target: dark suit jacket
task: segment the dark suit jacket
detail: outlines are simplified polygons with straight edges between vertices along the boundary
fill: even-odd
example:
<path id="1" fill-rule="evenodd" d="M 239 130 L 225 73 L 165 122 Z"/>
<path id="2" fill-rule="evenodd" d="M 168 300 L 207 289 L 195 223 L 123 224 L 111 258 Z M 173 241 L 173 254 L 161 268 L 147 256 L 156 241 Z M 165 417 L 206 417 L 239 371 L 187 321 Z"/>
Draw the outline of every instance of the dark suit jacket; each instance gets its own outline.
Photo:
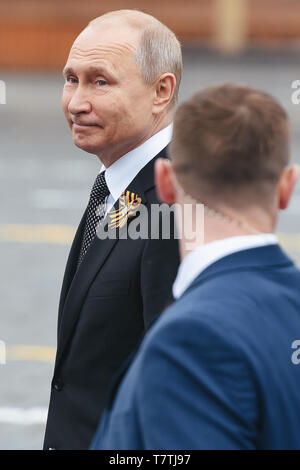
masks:
<path id="1" fill-rule="evenodd" d="M 276 244 L 242 251 L 227 256 L 217 261 L 200 274 L 183 294 L 154 324 L 148 332 L 126 374 L 124 368 L 116 380 L 103 418 L 92 445 L 93 449 L 276 449 L 300 449 L 299 428 L 300 404 L 299 396 L 300 384 L 300 360 L 291 360 L 295 352 L 293 342 L 300 339 L 300 272 Z"/>
<path id="2" fill-rule="evenodd" d="M 121 239 L 121 230 L 117 234 L 117 238 L 102 240 L 95 238 L 77 272 L 77 263 L 85 222 L 85 214 L 77 231 L 70 253 L 63 282 L 59 309 L 58 332 L 58 344 L 45 437 L 44 448 L 67 449 L 88 449 L 103 409 L 109 385 L 115 372 L 137 345 L 154 316 L 161 312 L 171 294 L 171 287 L 177 272 L 179 261 L 178 241 L 171 230 L 171 239 Z M 147 207 L 159 203 L 154 182 L 154 162 L 157 157 L 165 157 L 165 149 L 144 167 L 127 188 L 139 196 Z M 127 227 L 134 223 L 135 217 L 128 220 Z"/>

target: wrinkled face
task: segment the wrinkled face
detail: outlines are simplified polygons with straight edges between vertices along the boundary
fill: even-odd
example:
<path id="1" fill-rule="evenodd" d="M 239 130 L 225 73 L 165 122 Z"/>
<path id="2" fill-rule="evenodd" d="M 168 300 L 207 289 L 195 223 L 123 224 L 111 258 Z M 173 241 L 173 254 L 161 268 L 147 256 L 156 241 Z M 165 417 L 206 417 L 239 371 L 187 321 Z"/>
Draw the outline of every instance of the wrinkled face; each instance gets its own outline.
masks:
<path id="1" fill-rule="evenodd" d="M 64 71 L 65 82 L 62 99 L 62 106 L 72 132 L 74 143 L 83 150 L 96 155 L 105 163 L 111 163 L 146 139 L 153 125 L 153 116 L 152 112 L 155 87 L 145 84 L 135 60 L 138 37 L 136 32 L 126 26 L 106 25 L 104 22 L 103 26 L 89 27 L 81 33 L 72 46 Z"/>

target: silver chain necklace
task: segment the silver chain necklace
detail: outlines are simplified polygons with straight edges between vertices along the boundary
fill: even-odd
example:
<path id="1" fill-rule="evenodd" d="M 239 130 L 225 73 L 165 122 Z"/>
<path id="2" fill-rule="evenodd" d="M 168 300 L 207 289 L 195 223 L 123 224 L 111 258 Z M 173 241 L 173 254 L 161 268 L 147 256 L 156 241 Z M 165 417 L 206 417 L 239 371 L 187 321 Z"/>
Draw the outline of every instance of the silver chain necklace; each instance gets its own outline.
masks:
<path id="1" fill-rule="evenodd" d="M 253 234 L 260 234 L 262 233 L 247 222 L 227 215 L 221 212 L 211 208 L 199 201 L 195 199 L 184 191 L 180 186 L 179 191 L 184 197 L 187 200 L 193 204 L 199 204 L 203 205 L 205 212 L 211 216 L 219 220 L 222 220 L 226 222 L 242 229 L 248 231 Z"/>

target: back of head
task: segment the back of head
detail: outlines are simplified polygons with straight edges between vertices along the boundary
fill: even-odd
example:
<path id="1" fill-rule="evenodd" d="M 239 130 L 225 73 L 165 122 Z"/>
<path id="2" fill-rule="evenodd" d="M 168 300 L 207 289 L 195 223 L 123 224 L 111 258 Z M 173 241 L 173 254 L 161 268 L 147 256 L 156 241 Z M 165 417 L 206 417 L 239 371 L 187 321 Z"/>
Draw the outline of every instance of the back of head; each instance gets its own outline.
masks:
<path id="1" fill-rule="evenodd" d="M 123 24 L 131 28 L 136 29 L 139 33 L 139 41 L 136 54 L 136 62 L 146 83 L 153 84 L 159 77 L 165 73 L 174 73 L 176 80 L 176 87 L 171 105 L 177 104 L 182 71 L 182 55 L 181 46 L 175 35 L 169 28 L 154 17 L 138 10 L 117 10 L 112 11 L 92 20 L 89 24 L 89 26 L 101 27 L 101 24 L 105 23 L 114 26 Z"/>
<path id="2" fill-rule="evenodd" d="M 189 100 L 179 106 L 175 116 L 173 138 L 170 150 L 173 166 L 177 177 L 184 190 L 194 198 L 206 204 L 219 202 L 238 208 L 255 203 L 267 208 L 272 204 L 281 172 L 289 161 L 289 121 L 286 113 L 277 101 L 266 93 L 245 86 L 230 84 L 223 85 L 211 87 L 197 93 Z"/>

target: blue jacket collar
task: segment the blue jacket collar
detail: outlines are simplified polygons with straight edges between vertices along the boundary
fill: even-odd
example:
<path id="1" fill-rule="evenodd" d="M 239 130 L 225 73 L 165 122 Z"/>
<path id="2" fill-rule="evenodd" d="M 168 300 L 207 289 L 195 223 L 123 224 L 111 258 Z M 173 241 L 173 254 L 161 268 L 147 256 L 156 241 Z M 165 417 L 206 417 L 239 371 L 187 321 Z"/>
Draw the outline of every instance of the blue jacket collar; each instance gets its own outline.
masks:
<path id="1" fill-rule="evenodd" d="M 212 278 L 229 272 L 240 271 L 257 270 L 276 267 L 277 268 L 290 266 L 294 265 L 293 261 L 289 258 L 277 244 L 259 247 L 242 250 L 226 256 L 218 260 L 209 266 L 202 272 L 194 280 L 181 296 L 183 296 L 201 284 Z"/>

